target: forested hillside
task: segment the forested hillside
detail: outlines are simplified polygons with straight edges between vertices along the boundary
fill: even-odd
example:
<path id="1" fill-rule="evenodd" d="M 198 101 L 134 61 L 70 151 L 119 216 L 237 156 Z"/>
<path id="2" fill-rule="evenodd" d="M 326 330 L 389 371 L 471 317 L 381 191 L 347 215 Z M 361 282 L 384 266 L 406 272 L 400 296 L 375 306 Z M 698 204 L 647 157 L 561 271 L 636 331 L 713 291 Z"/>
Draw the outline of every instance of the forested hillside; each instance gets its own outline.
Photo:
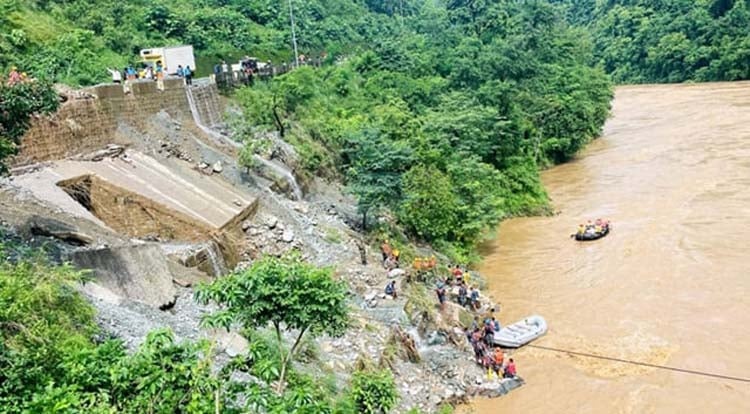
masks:
<path id="1" fill-rule="evenodd" d="M 264 59 L 288 59 L 292 56 L 289 29 L 289 10 L 286 1 L 270 0 L 194 0 L 171 2 L 97 0 L 93 1 L 74 0 L 61 2 L 42 0 L 0 0 L 0 67 L 6 68 L 14 64 L 39 76 L 45 75 L 72 85 L 89 84 L 108 80 L 107 67 L 121 67 L 136 60 L 140 49 L 165 45 L 190 44 L 196 48 L 200 67 L 207 68 L 221 58 L 230 61 L 248 54 Z M 381 30 L 384 15 L 368 11 L 366 5 L 352 0 L 293 1 L 301 52 L 312 54 L 327 51 L 330 55 L 359 44 Z"/>
<path id="2" fill-rule="evenodd" d="M 568 8 L 569 21 L 588 29 L 594 38 L 597 61 L 612 77 L 616 83 L 629 83 L 738 80 L 750 78 L 750 0 L 623 0 L 561 0 Z"/>
<path id="3" fill-rule="evenodd" d="M 546 3 L 487 2 L 483 3 L 451 1 L 445 6 L 427 6 L 390 20 L 390 30 L 378 34 L 362 52 L 347 56 L 346 62 L 319 70 L 304 68 L 265 84 L 240 91 L 237 96 L 244 107 L 247 134 L 259 129 L 276 130 L 297 147 L 306 169 L 315 175 L 339 174 L 358 200 L 363 219 L 389 210 L 412 235 L 431 242 L 463 261 L 485 234 L 504 216 L 540 211 L 546 207 L 546 196 L 538 180 L 538 167 L 567 160 L 598 134 L 607 116 L 612 90 L 604 72 L 592 67 L 593 53 L 585 31 L 569 28 L 560 9 Z"/>

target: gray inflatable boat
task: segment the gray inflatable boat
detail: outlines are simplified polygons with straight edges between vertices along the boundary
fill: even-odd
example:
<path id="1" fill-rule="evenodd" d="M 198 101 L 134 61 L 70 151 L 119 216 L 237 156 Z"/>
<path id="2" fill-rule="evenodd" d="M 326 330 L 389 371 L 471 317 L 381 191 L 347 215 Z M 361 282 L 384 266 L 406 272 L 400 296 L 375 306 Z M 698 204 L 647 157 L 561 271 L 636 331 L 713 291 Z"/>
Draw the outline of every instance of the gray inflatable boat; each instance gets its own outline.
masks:
<path id="1" fill-rule="evenodd" d="M 532 315 L 522 320 L 507 326 L 494 333 L 493 338 L 494 343 L 499 346 L 509 348 L 517 348 L 526 344 L 544 335 L 548 329 L 546 321 L 543 317 L 536 315 Z"/>

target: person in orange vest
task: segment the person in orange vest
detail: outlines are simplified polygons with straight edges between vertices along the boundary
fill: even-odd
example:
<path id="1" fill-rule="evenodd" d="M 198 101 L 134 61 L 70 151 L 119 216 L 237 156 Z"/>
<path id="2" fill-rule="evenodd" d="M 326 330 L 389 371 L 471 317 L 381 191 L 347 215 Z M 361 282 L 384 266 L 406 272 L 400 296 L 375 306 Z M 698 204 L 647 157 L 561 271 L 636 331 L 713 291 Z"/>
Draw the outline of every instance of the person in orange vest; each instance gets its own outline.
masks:
<path id="1" fill-rule="evenodd" d="M 381 244 L 381 246 L 382 260 L 385 261 L 392 253 L 392 249 L 387 239 Z"/>
<path id="2" fill-rule="evenodd" d="M 493 369 L 497 375 L 500 379 L 503 375 L 504 352 L 499 347 L 494 349 L 493 364 Z"/>
<path id="3" fill-rule="evenodd" d="M 416 257 L 413 261 L 413 265 L 412 263 L 413 268 L 417 271 L 421 271 L 423 266 L 422 261 L 422 259 L 418 257 Z"/>

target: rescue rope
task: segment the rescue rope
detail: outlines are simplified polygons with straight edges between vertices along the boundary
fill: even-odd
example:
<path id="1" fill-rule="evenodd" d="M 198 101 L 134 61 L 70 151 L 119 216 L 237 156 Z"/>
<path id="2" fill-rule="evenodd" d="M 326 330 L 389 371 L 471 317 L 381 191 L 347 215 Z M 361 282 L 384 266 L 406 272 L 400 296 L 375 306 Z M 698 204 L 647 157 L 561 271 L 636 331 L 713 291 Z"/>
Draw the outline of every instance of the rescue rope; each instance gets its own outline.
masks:
<path id="1" fill-rule="evenodd" d="M 695 375 L 728 380 L 750 383 L 750 379 L 701 371 L 687 369 L 654 364 L 649 363 L 593 354 L 556 348 L 538 345 L 531 345 L 525 345 L 528 347 L 579 356 L 605 360 L 641 366 L 677 372 Z"/>

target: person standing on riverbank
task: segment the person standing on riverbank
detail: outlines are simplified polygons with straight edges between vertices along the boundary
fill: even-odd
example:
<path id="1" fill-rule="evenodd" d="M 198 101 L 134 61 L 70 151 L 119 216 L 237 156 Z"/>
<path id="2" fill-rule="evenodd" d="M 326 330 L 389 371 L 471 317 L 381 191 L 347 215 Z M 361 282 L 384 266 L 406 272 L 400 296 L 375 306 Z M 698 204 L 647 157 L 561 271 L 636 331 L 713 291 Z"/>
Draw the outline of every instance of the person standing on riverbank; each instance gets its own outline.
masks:
<path id="1" fill-rule="evenodd" d="M 392 253 L 392 248 L 390 245 L 388 240 L 386 238 L 381 245 L 382 262 L 383 261 L 384 262 L 389 258 Z"/>
<path id="2" fill-rule="evenodd" d="M 470 303 L 473 310 L 478 310 L 480 306 L 479 301 L 479 292 L 476 288 L 476 287 L 472 286 L 471 290 L 470 299 Z"/>
<path id="3" fill-rule="evenodd" d="M 504 374 L 504 378 L 513 378 L 517 375 L 516 366 L 513 358 L 510 358 L 508 364 L 505 368 Z"/>

